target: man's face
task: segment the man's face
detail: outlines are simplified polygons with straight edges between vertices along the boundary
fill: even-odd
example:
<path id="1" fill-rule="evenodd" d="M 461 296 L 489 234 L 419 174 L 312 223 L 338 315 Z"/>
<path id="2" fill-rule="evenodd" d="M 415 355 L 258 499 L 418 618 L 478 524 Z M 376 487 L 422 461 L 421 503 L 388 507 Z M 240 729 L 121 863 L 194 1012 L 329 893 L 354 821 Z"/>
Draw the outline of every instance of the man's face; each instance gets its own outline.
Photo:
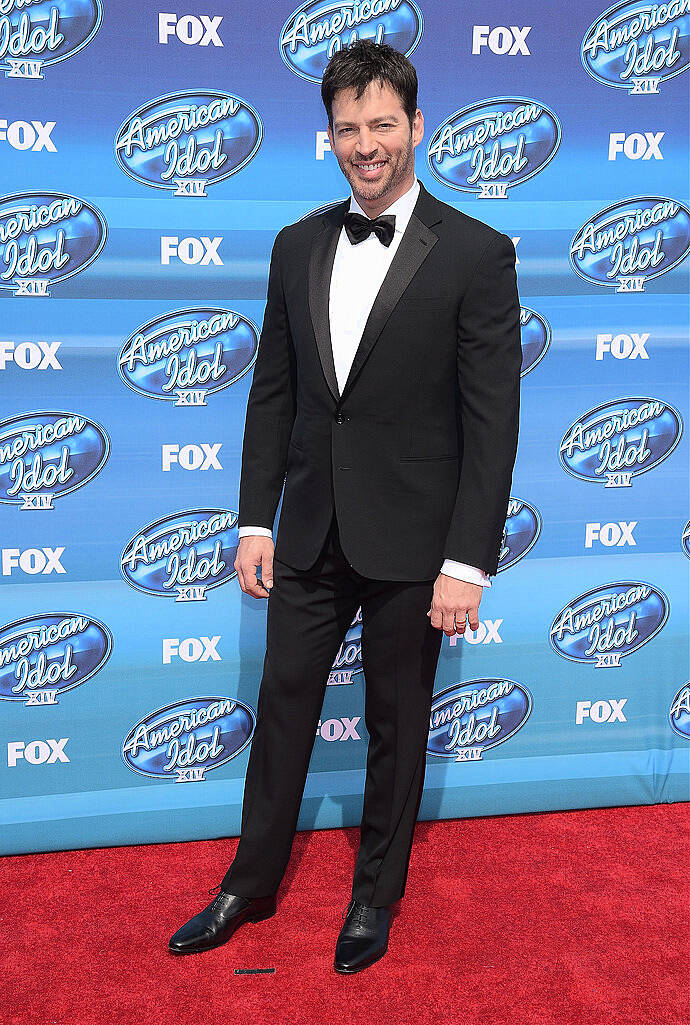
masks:
<path id="1" fill-rule="evenodd" d="M 358 101 L 353 88 L 336 92 L 332 106 L 333 127 L 328 129 L 328 137 L 341 169 L 361 206 L 372 216 L 385 209 L 411 187 L 414 179 L 414 149 L 423 137 L 423 118 L 421 111 L 417 110 L 411 127 L 398 95 L 389 85 L 372 81 Z"/>

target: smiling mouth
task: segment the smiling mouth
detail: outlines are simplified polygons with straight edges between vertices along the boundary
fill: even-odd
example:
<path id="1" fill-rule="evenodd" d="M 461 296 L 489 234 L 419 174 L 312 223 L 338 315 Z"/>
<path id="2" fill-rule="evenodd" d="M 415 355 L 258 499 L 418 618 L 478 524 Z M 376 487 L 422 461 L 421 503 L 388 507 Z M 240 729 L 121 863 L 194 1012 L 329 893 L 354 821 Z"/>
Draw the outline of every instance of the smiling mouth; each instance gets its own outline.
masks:
<path id="1" fill-rule="evenodd" d="M 378 170 L 386 165 L 386 161 L 378 161 L 380 162 L 364 163 L 355 163 L 354 165 L 358 170 L 370 172 Z"/>

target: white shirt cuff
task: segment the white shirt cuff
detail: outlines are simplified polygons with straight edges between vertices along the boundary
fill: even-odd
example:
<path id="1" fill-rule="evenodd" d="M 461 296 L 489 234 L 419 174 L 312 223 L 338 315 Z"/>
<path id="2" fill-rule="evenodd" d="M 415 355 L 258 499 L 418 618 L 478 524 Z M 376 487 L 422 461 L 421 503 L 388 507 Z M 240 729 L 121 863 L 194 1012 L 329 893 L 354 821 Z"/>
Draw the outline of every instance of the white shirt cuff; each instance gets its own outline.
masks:
<path id="1" fill-rule="evenodd" d="M 488 576 L 481 569 L 459 562 L 453 560 L 445 559 L 440 571 L 441 573 L 463 581 L 480 585 L 484 587 L 491 587 L 491 582 Z"/>
<path id="2" fill-rule="evenodd" d="M 243 526 L 238 528 L 238 540 L 246 536 L 263 536 L 272 538 L 272 531 L 268 528 L 257 526 Z"/>

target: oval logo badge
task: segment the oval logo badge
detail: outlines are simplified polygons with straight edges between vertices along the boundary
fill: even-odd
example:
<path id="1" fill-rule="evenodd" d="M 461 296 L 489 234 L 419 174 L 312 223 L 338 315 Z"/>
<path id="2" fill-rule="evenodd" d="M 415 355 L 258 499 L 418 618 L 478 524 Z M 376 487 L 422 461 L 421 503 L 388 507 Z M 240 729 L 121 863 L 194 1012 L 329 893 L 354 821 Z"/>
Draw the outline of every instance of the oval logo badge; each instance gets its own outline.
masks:
<path id="1" fill-rule="evenodd" d="M 620 581 L 595 588 L 575 598 L 556 615 L 550 630 L 550 642 L 555 651 L 564 658 L 600 668 L 619 667 L 622 658 L 636 651 L 658 634 L 668 618 L 669 604 L 666 595 L 654 586 L 642 582 Z"/>
<path id="2" fill-rule="evenodd" d="M 508 569 L 522 559 L 535 545 L 540 535 L 542 522 L 540 514 L 535 507 L 523 500 L 511 497 L 508 504 L 508 510 L 501 549 L 499 557 L 498 572 Z"/>
<path id="3" fill-rule="evenodd" d="M 388 43 L 409 58 L 422 36 L 423 24 L 422 15 L 414 0 L 342 0 L 334 2 L 327 0 L 308 0 L 290 15 L 280 32 L 279 47 L 282 59 L 291 71 L 310 82 L 320 83 L 326 66 L 332 55 L 355 39 L 368 39 L 378 43 Z"/>
<path id="4" fill-rule="evenodd" d="M 686 71 L 690 65 L 690 20 L 687 3 L 677 0 L 662 4 L 651 4 L 646 0 L 625 0 L 608 9 L 594 21 L 585 34 L 581 47 L 581 57 L 584 68 L 594 79 L 605 85 L 626 90 L 633 95 L 658 94 L 660 84 Z"/>
<path id="5" fill-rule="evenodd" d="M 37 0 L 33 3 L 20 0 L 5 0 L 0 9 L 0 68 L 4 69 L 6 78 L 44 79 L 43 68 L 60 62 L 78 53 L 92 40 L 99 28 L 102 20 L 102 0 Z"/>
<path id="6" fill-rule="evenodd" d="M 681 263 L 690 251 L 690 211 L 679 201 L 662 197 L 640 197 L 622 201 L 600 211 L 578 230 L 571 243 L 570 250 L 571 266 L 579 276 L 596 285 L 616 288 L 617 292 L 644 292 L 645 282 L 669 271 Z"/>
<path id="7" fill-rule="evenodd" d="M 520 307 L 520 317 L 522 352 L 521 378 L 533 369 L 545 355 L 551 340 L 551 329 L 547 320 L 540 314 L 526 307 Z"/>
<path id="8" fill-rule="evenodd" d="M 194 509 L 171 514 L 146 526 L 127 543 L 121 557 L 121 572 L 126 582 L 144 593 L 158 597 L 174 597 L 176 601 L 206 600 L 206 592 L 223 584 L 235 576 L 234 562 L 238 545 L 237 529 L 238 513 L 222 509 Z"/>
<path id="9" fill-rule="evenodd" d="M 316 216 L 324 214 L 330 210 L 342 204 L 345 200 L 339 200 L 331 201 L 309 211 L 300 217 L 298 221 L 303 221 Z"/>
<path id="10" fill-rule="evenodd" d="M 97 673 L 109 659 L 113 643 L 111 631 L 102 623 L 90 616 L 65 612 L 40 614 L 18 620 L 0 628 L 0 700 L 18 701 L 27 706 L 58 705 L 60 695 L 83 684 Z"/>
<path id="11" fill-rule="evenodd" d="M 256 154 L 262 141 L 263 129 L 261 118 L 254 108 L 244 100 L 231 94 L 214 90 L 171 93 L 148 102 L 129 115 L 118 131 L 115 142 L 115 157 L 122 170 L 138 183 L 159 189 L 169 190 L 178 196 L 206 196 L 206 186 L 221 182 L 245 167 Z"/>
<path id="12" fill-rule="evenodd" d="M 362 615 L 361 606 L 357 611 L 335 658 L 328 679 L 328 685 L 344 685 L 353 683 L 353 678 L 362 671 L 361 641 Z"/>
<path id="13" fill-rule="evenodd" d="M 652 398 L 631 397 L 610 401 L 590 410 L 569 427 L 560 443 L 559 456 L 562 467 L 573 476 L 585 481 L 604 482 L 605 487 L 630 487 L 633 478 L 655 468 L 673 452 L 681 438 L 683 427 L 679 412 L 666 402 Z"/>
<path id="14" fill-rule="evenodd" d="M 206 406 L 206 397 L 232 385 L 252 367 L 257 356 L 259 333 L 257 327 L 248 318 L 227 309 L 210 307 L 179 310 L 165 314 L 143 325 L 125 342 L 119 354 L 118 367 L 120 376 L 127 386 L 144 396 L 174 402 L 176 406 Z"/>
<path id="15" fill-rule="evenodd" d="M 204 780 L 206 772 L 226 764 L 243 750 L 251 740 L 255 724 L 255 715 L 251 708 L 238 700 L 225 697 L 197 697 L 180 701 L 150 713 L 132 728 L 123 742 L 122 755 L 128 768 L 145 776 L 179 782 L 196 782 Z"/>
<path id="16" fill-rule="evenodd" d="M 431 709 L 427 750 L 430 754 L 462 761 L 481 760 L 484 752 L 506 741 L 516 734 L 526 722 L 532 710 L 532 696 L 529 690 L 521 684 L 508 679 L 490 678 L 474 680 L 457 684 L 435 696 Z"/>
<path id="17" fill-rule="evenodd" d="M 63 193 L 45 192 L 27 192 L 0 197 L 0 288 L 11 290 L 15 296 L 50 296 L 49 286 L 67 279 L 84 270 L 94 262 L 105 245 L 107 230 L 105 219 L 98 209 L 84 200 Z"/>
<path id="18" fill-rule="evenodd" d="M 53 499 L 61 498 L 85 485 L 97 475 L 106 463 L 110 449 L 110 441 L 103 427 L 83 415 L 61 412 L 35 412 L 21 414 L 0 423 L 0 503 L 17 505 L 22 509 L 53 509 Z"/>
<path id="19" fill-rule="evenodd" d="M 681 546 L 684 553 L 690 559 L 690 519 L 684 526 L 681 538 Z"/>
<path id="20" fill-rule="evenodd" d="M 673 730 L 686 740 L 690 738 L 690 682 L 684 685 L 677 693 L 672 700 L 669 713 L 669 718 L 670 724 Z"/>
<path id="21" fill-rule="evenodd" d="M 479 199 L 508 197 L 508 189 L 525 182 L 544 169 L 556 154 L 561 141 L 561 127 L 557 117 L 548 107 L 532 99 L 499 97 L 473 104 L 454 113 L 435 130 L 429 144 L 427 158 L 430 171 L 442 183 L 462 192 L 475 193 Z"/>

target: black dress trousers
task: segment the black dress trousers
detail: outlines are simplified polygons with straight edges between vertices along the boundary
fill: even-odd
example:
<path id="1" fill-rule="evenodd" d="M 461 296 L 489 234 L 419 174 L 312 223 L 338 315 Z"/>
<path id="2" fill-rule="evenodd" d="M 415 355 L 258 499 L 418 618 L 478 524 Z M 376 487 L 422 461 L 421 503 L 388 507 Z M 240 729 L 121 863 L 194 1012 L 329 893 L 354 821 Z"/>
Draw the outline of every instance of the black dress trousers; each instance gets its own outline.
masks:
<path id="1" fill-rule="evenodd" d="M 362 607 L 362 659 L 366 684 L 365 717 L 369 738 L 359 851 L 354 870 L 352 896 L 372 907 L 391 905 L 404 894 L 415 823 L 423 789 L 430 707 L 443 632 L 433 627 L 428 616 L 435 578 L 427 581 L 385 581 L 370 579 L 353 570 L 341 548 L 335 514 L 316 563 L 306 572 L 274 560 L 274 584 L 267 601 L 267 641 L 256 719 L 245 782 L 240 840 L 235 857 L 221 884 L 224 891 L 250 898 L 272 894 L 278 889 L 289 859 L 329 672 L 358 607 Z"/>

